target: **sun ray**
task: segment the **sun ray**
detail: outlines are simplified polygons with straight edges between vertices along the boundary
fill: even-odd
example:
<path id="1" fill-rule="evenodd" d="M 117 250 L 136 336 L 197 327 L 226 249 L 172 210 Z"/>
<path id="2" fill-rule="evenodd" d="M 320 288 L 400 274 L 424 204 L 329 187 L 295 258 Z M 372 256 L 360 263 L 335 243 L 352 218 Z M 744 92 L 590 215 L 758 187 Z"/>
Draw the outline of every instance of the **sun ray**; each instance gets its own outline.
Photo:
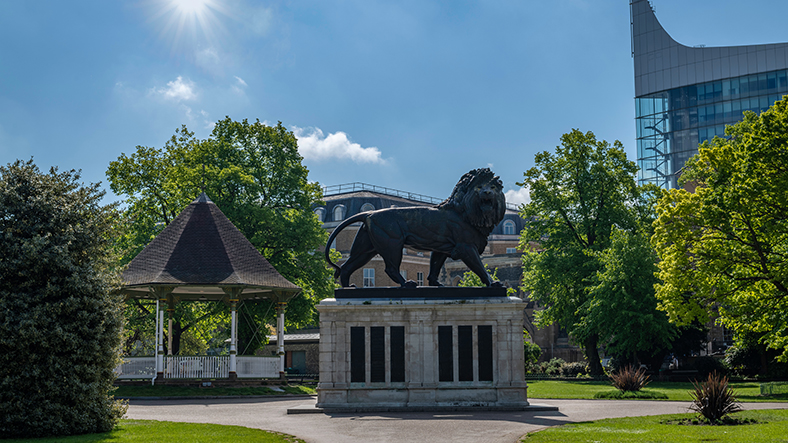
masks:
<path id="1" fill-rule="evenodd" d="M 158 35 L 161 40 L 170 42 L 172 53 L 183 51 L 190 52 L 196 47 L 217 45 L 220 34 L 225 32 L 220 16 L 232 17 L 228 7 L 224 4 L 224 0 L 151 0 L 152 10 L 149 21 L 156 23 L 159 27 Z"/>

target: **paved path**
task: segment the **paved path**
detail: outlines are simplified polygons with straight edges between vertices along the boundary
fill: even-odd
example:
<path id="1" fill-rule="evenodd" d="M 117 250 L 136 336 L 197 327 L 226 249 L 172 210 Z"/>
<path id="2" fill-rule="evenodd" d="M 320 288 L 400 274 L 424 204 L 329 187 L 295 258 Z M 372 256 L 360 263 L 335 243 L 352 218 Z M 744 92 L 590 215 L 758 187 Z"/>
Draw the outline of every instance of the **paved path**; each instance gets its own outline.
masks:
<path id="1" fill-rule="evenodd" d="M 301 405 L 315 405 L 315 398 L 283 399 L 237 399 L 213 400 L 132 400 L 126 418 L 234 425 L 277 431 L 297 436 L 311 443 L 348 442 L 375 442 L 468 443 L 487 442 L 513 443 L 528 432 L 559 424 L 619 417 L 653 415 L 687 412 L 689 402 L 646 401 L 529 399 L 529 403 L 559 406 L 558 412 L 396 413 L 286 415 L 286 409 Z M 745 409 L 788 408 L 788 403 L 742 403 Z"/>

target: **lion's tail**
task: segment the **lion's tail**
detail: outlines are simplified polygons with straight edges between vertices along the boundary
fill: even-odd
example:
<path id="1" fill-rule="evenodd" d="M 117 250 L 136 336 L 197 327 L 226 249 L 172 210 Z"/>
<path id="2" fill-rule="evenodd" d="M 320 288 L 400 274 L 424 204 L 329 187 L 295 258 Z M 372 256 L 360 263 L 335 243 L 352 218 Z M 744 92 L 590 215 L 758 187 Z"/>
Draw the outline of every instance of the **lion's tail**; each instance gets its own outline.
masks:
<path id="1" fill-rule="evenodd" d="M 326 245 L 325 252 L 325 257 L 328 263 L 335 269 L 334 278 L 338 278 L 340 273 L 341 268 L 331 260 L 329 252 L 330 250 L 330 246 L 333 242 L 337 235 L 345 228 L 351 224 L 362 221 L 370 214 L 367 212 L 362 212 L 351 217 L 345 220 L 336 227 L 330 235 Z"/>

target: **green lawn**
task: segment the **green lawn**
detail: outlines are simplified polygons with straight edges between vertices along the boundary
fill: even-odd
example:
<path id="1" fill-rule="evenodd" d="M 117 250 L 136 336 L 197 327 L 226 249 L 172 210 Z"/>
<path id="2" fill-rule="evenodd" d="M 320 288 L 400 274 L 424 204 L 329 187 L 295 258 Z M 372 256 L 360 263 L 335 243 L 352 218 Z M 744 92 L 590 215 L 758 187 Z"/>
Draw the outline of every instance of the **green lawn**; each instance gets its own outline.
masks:
<path id="1" fill-rule="evenodd" d="M 121 420 L 120 424 L 112 432 L 79 436 L 33 439 L 2 440 L 5 442 L 65 443 L 92 442 L 133 443 L 161 442 L 174 443 L 201 443 L 228 442 L 237 443 L 252 442 L 275 443 L 303 443 L 303 440 L 284 434 L 236 426 L 226 426 L 210 424 L 196 424 L 139 420 Z"/>
<path id="2" fill-rule="evenodd" d="M 526 435 L 522 442 L 527 443 L 541 443 L 558 442 L 562 443 L 585 442 L 667 442 L 676 443 L 712 441 L 737 443 L 744 442 L 785 442 L 788 425 L 788 410 L 762 410 L 760 411 L 743 411 L 732 415 L 741 418 L 749 418 L 757 420 L 759 424 L 750 424 L 730 426 L 702 426 L 665 424 L 666 420 L 694 417 L 694 414 L 680 414 L 657 416 L 610 419 L 558 426 Z"/>
<path id="3" fill-rule="evenodd" d="M 113 393 L 117 397 L 182 397 L 205 396 L 229 396 L 260 395 L 315 394 L 314 388 L 299 385 L 289 386 L 278 386 L 285 392 L 279 392 L 267 387 L 244 387 L 240 388 L 220 387 L 207 388 L 191 387 L 169 386 L 148 386 L 121 386 Z"/>
<path id="4" fill-rule="evenodd" d="M 528 397 L 533 398 L 582 399 L 593 399 L 596 392 L 613 391 L 616 390 L 607 381 L 568 381 L 546 380 L 530 380 L 528 384 Z M 788 394 L 782 394 L 770 396 L 761 396 L 759 383 L 747 382 L 730 383 L 737 395 L 739 400 L 743 402 L 788 402 Z M 685 401 L 691 401 L 689 391 L 693 388 L 690 382 L 658 382 L 654 381 L 648 384 L 644 391 L 660 392 L 668 396 L 666 400 Z"/>

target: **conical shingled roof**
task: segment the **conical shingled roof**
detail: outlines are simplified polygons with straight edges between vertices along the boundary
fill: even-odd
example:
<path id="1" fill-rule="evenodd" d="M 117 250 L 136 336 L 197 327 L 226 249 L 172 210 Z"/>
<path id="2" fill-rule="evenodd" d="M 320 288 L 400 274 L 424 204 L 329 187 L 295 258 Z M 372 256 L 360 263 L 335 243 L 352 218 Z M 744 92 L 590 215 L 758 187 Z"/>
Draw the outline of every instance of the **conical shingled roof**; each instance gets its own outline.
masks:
<path id="1" fill-rule="evenodd" d="M 125 293 L 151 286 L 240 287 L 246 292 L 258 293 L 273 290 L 292 293 L 300 292 L 300 288 L 283 277 L 254 247 L 206 195 L 203 193 L 187 207 L 133 259 L 122 275 Z M 182 289 L 178 293 L 187 292 Z"/>

